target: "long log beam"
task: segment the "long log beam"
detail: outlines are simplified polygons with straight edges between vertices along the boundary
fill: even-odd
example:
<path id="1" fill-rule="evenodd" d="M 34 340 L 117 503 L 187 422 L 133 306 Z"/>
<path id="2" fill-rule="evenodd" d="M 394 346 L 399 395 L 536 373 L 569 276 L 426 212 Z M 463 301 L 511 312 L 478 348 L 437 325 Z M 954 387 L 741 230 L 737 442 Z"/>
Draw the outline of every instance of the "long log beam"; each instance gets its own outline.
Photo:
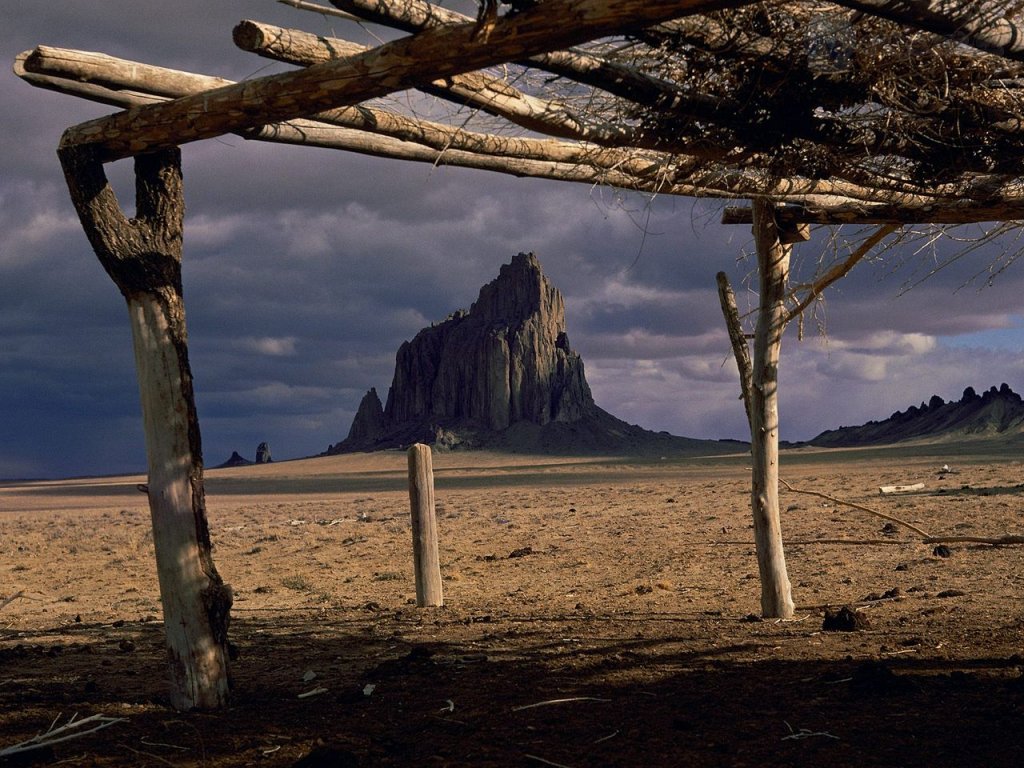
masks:
<path id="1" fill-rule="evenodd" d="M 578 114 L 567 105 L 553 100 L 538 98 L 525 93 L 498 78 L 479 73 L 468 73 L 432 82 L 420 88 L 423 92 L 460 104 L 475 107 L 489 114 L 500 117 L 529 130 L 555 136 L 599 143 L 608 146 L 621 146 L 633 143 L 639 138 L 635 130 L 586 118 Z M 233 34 L 234 42 L 239 48 L 271 59 L 305 67 L 363 53 L 367 47 L 336 38 L 320 36 L 245 19 L 235 27 Z"/>
<path id="2" fill-rule="evenodd" d="M 907 223 L 926 222 L 953 224 L 1024 218 L 1024 193 L 997 189 L 979 179 L 977 195 L 966 186 L 957 200 L 907 194 L 886 202 L 870 202 L 873 190 L 849 184 L 801 179 L 777 179 L 752 173 L 721 173 L 692 158 L 608 149 L 551 139 L 510 138 L 477 134 L 361 108 L 331 111 L 341 125 L 301 119 L 235 132 L 246 139 L 344 150 L 388 158 L 492 171 L 516 176 L 605 185 L 651 193 L 726 198 L 771 197 L 785 204 L 776 210 L 781 224 Z M 223 79 L 151 67 L 98 54 L 43 47 L 18 56 L 14 71 L 30 84 L 122 108 L 139 106 L 190 93 Z M 727 208 L 722 218 L 725 223 L 752 223 L 749 209 Z M 143 71 L 152 75 L 166 96 L 146 92 L 150 84 L 132 75 Z M 985 203 L 995 188 L 997 203 Z M 90 82 L 93 77 L 109 84 L 109 88 Z M 74 73 L 73 77 L 55 77 L 54 72 Z M 394 136 L 381 132 L 394 125 Z M 422 144 L 433 136 L 433 147 Z M 25 70 L 28 62 L 36 72 Z M 171 83 L 183 91 L 172 90 Z"/>
<path id="3" fill-rule="evenodd" d="M 699 93 L 685 92 L 674 83 L 620 63 L 610 62 L 591 54 L 575 50 L 562 50 L 518 62 L 607 92 L 620 98 L 673 114 L 676 137 L 667 140 L 663 131 L 637 132 L 636 145 L 649 149 L 701 156 L 711 160 L 723 159 L 724 149 L 687 136 L 683 127 L 687 121 L 708 122 L 740 132 L 747 128 L 747 119 L 738 117 L 743 107 L 739 102 Z M 751 46 L 744 60 L 758 67 L 766 66 L 789 72 L 806 65 L 806 51 L 770 38 L 759 38 L 749 33 L 728 29 L 719 22 L 694 14 L 640 30 L 638 35 L 656 44 L 658 34 L 687 34 L 695 41 L 703 39 L 720 49 L 736 45 Z M 330 0 L 334 6 L 364 19 L 403 31 L 415 32 L 446 25 L 472 22 L 472 17 L 432 4 L 426 0 Z M 932 159 L 919 146 L 894 139 L 890 126 L 883 124 L 870 130 L 864 125 L 851 129 L 840 124 L 811 121 L 801 125 L 800 137 L 818 143 L 827 144 L 834 155 L 862 153 L 905 155 L 918 162 Z M 924 135 L 941 130 L 920 118 L 917 130 Z M 610 143 L 592 135 L 591 140 L 612 146 L 622 146 L 621 142 Z M 715 4 L 709 2 L 705 11 L 716 10 Z M 934 152 L 947 152 L 943 146 Z"/>
<path id="4" fill-rule="evenodd" d="M 384 113 L 386 120 L 362 109 L 334 111 L 336 115 L 353 117 L 348 123 L 382 131 L 393 125 L 393 135 L 372 135 L 360 130 L 303 119 L 236 132 L 243 138 L 345 150 L 383 157 L 581 183 L 606 185 L 653 193 L 726 198 L 739 198 L 760 195 L 790 204 L 779 208 L 780 223 L 894 223 L 930 222 L 952 224 L 1024 218 L 1024 198 L 1020 190 L 998 189 L 990 180 L 978 179 L 976 192 L 966 185 L 957 188 L 960 198 L 949 202 L 953 190 L 936 190 L 936 196 L 903 195 L 884 202 L 871 202 L 877 191 L 851 184 L 800 179 L 775 179 L 750 172 L 722 173 L 691 158 L 613 150 L 548 139 L 515 139 L 471 133 Z M 221 79 L 153 67 L 96 54 L 41 47 L 31 55 L 20 55 L 14 70 L 31 84 L 124 108 L 149 103 L 161 98 L 145 91 L 149 86 L 175 97 L 192 91 L 174 88 L 201 88 L 226 82 Z M 750 212 L 727 208 L 725 220 L 750 224 Z M 157 86 L 135 77 L 141 71 L 151 76 Z M 115 86 L 109 89 L 91 83 L 92 78 Z M 40 72 L 65 72 L 70 80 Z M 35 73 L 25 71 L 25 60 L 31 60 Z M 416 142 L 433 137 L 433 147 Z"/>
<path id="5" fill-rule="evenodd" d="M 931 32 L 989 53 L 1017 61 L 1024 61 L 1024 28 L 1007 18 L 1004 3 L 991 0 L 832 0 L 838 4 L 891 20 L 902 25 Z"/>
<path id="6" fill-rule="evenodd" d="M 390 156 L 435 162 L 447 152 L 455 151 L 489 157 L 485 167 L 494 170 L 495 158 L 506 157 L 514 161 L 536 161 L 544 164 L 541 168 L 556 166 L 587 166 L 591 170 L 583 175 L 575 171 L 572 178 L 598 182 L 605 173 L 614 172 L 616 181 L 652 192 L 663 191 L 671 177 L 699 167 L 698 159 L 661 154 L 601 148 L 583 143 L 533 138 L 496 136 L 474 132 L 361 105 L 330 110 L 314 115 L 314 119 L 289 121 L 290 126 L 239 132 L 243 137 L 291 143 L 317 143 L 325 141 L 335 149 L 351 142 L 356 151 L 367 151 L 375 145 L 370 135 L 357 139 L 348 132 L 330 136 L 333 127 L 399 140 L 403 146 L 380 143 Z M 33 84 L 124 107 L 187 96 L 231 84 L 228 80 L 154 66 L 97 53 L 39 45 L 34 51 L 19 55 L 14 71 Z M 524 166 L 514 165 L 517 175 Z M 415 146 L 427 152 L 412 151 Z"/>
<path id="7" fill-rule="evenodd" d="M 480 73 L 470 73 L 434 82 L 421 88 L 423 92 L 457 103 L 475 107 L 527 129 L 556 137 L 574 139 L 612 147 L 631 146 L 665 152 L 677 152 L 713 160 L 721 158 L 722 149 L 710 149 L 695 142 L 666 141 L 655 132 L 645 132 L 587 118 L 563 103 L 526 94 L 498 78 Z M 235 27 L 233 35 L 237 47 L 268 58 L 300 66 L 309 66 L 364 52 L 367 47 L 337 38 L 327 37 L 245 19 Z M 851 133 L 832 128 L 823 132 L 808 124 L 804 137 L 830 144 L 836 153 L 862 152 L 868 147 L 874 152 L 889 151 L 887 131 L 874 131 L 859 127 Z M 741 127 L 736 119 L 743 106 L 736 101 L 696 95 L 682 101 L 676 97 L 674 111 L 688 119 L 709 120 L 723 127 Z M 693 40 L 706 31 L 711 45 L 724 49 L 728 46 L 725 27 L 689 18 L 661 24 L 657 29 L 685 30 Z M 779 59 L 776 66 L 790 70 L 799 65 L 797 61 Z M 774 42 L 771 38 L 756 38 L 755 49 L 759 51 Z M 922 119 L 917 131 L 924 134 L 935 128 Z M 966 97 L 955 90 L 950 92 L 950 102 L 961 101 Z M 996 126 L 1008 133 L 1020 132 L 1019 128 L 1008 124 Z M 974 92 L 974 103 L 983 106 L 979 93 Z M 745 33 L 740 33 L 743 40 L 754 39 Z M 921 152 L 909 152 L 916 157 Z"/>
<path id="8" fill-rule="evenodd" d="M 235 132 L 243 138 L 347 150 L 384 157 L 496 171 L 516 175 L 613 186 L 652 193 L 733 198 L 760 195 L 803 206 L 798 210 L 862 210 L 878 191 L 853 184 L 803 179 L 779 179 L 752 172 L 724 173 L 694 158 L 660 153 L 607 149 L 585 144 L 547 139 L 517 138 L 479 134 L 361 106 L 327 111 L 317 116 L 324 120 L 299 119 Z M 226 82 L 222 79 L 145 65 L 100 54 L 41 46 L 32 52 L 19 55 L 14 71 L 32 84 L 124 108 L 200 92 L 205 87 Z M 940 196 L 903 195 L 889 205 L 911 217 L 942 205 Z"/>
<path id="9" fill-rule="evenodd" d="M 852 224 L 890 225 L 897 226 L 919 223 L 955 225 L 996 221 L 1013 221 L 1024 220 L 1024 192 L 1014 194 L 947 200 L 926 201 L 909 199 L 905 201 L 872 203 L 863 201 L 839 200 L 816 203 L 809 200 L 801 204 L 785 205 L 776 208 L 775 215 L 780 226 L 792 226 L 800 223 L 833 225 Z M 727 206 L 723 211 L 722 224 L 751 224 L 753 220 L 751 208 Z"/>
<path id="10" fill-rule="evenodd" d="M 605 60 L 598 56 L 578 50 L 555 50 L 543 54 L 517 59 L 517 63 L 561 76 L 637 103 L 646 104 L 661 104 L 680 109 L 688 103 L 691 110 L 701 107 L 705 101 L 699 94 L 685 94 L 673 83 L 629 67 Z M 404 31 L 414 33 L 444 25 L 474 22 L 471 17 L 436 5 L 424 0 L 329 0 L 333 5 L 361 18 Z M 731 7 L 738 7 L 750 3 L 733 0 L 698 0 L 694 8 L 688 15 L 696 15 Z"/>
<path id="11" fill-rule="evenodd" d="M 354 58 L 324 63 L 303 70 L 246 81 L 170 102 L 136 108 L 67 129 L 60 146 L 90 146 L 98 159 L 108 162 L 343 106 L 519 58 L 569 47 L 583 42 L 707 9 L 708 0 L 550 0 L 529 11 L 499 19 L 486 41 L 477 37 L 475 24 L 444 26 L 385 44 Z M 751 0 L 737 0 L 728 5 L 738 5 Z"/>

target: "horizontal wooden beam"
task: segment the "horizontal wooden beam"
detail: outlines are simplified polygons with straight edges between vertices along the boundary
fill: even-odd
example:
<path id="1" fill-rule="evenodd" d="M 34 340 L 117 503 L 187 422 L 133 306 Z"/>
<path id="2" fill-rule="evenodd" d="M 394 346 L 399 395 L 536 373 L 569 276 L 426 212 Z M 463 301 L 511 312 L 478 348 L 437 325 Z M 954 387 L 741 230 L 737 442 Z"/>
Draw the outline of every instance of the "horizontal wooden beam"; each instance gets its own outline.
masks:
<path id="1" fill-rule="evenodd" d="M 529 130 L 553 136 L 593 142 L 608 146 L 622 146 L 633 143 L 638 138 L 636 130 L 587 118 L 563 103 L 529 95 L 510 85 L 507 81 L 483 73 L 473 72 L 434 81 L 418 88 L 424 92 L 455 103 L 473 106 L 489 114 L 500 117 Z M 318 36 L 298 30 L 283 28 L 251 20 L 244 20 L 234 27 L 233 40 L 239 48 L 275 60 L 306 67 L 362 53 L 368 49 L 364 46 L 337 38 Z"/>
<path id="2" fill-rule="evenodd" d="M 839 4 L 894 21 L 899 24 L 934 33 L 951 40 L 1016 61 L 1024 61 L 1024 28 L 1009 19 L 1006 0 L 833 0 Z"/>
<path id="3" fill-rule="evenodd" d="M 311 114 L 426 84 L 436 79 L 472 71 L 538 53 L 556 50 L 717 6 L 749 4 L 752 0 L 710 3 L 706 0 L 548 0 L 532 10 L 499 19 L 486 41 L 478 37 L 475 23 L 444 26 L 384 44 L 356 57 L 316 65 L 303 70 L 255 79 L 169 102 L 137 108 L 69 128 L 62 138 L 61 147 L 87 147 L 96 158 L 106 162 Z"/>
<path id="4" fill-rule="evenodd" d="M 570 79 L 627 100 L 642 104 L 662 104 L 683 110 L 685 104 L 694 104 L 700 108 L 705 99 L 699 95 L 683 91 L 675 84 L 635 68 L 606 60 L 591 53 L 575 50 L 556 50 L 517 59 L 516 63 Z M 365 19 L 400 30 L 413 33 L 438 26 L 473 22 L 471 17 L 424 0 L 329 0 L 337 7 Z M 729 0 L 702 0 L 687 15 L 703 14 L 748 3 Z"/>
<path id="5" fill-rule="evenodd" d="M 809 202 L 782 205 L 776 208 L 776 221 L 779 226 L 789 228 L 812 224 L 835 225 L 851 224 L 892 225 L 896 226 L 919 223 L 953 225 L 999 221 L 1011 221 L 1024 220 L 1024 197 L 1005 197 L 992 200 L 961 199 L 957 200 L 936 200 L 926 203 L 916 202 L 911 204 L 881 203 L 847 200 L 833 204 L 816 204 Z M 724 225 L 752 224 L 752 209 L 744 206 L 727 206 L 723 211 L 721 220 Z"/>
<path id="6" fill-rule="evenodd" d="M 248 129 L 237 133 L 247 138 L 288 138 L 288 143 L 303 143 L 300 138 L 317 136 L 317 146 L 329 136 L 332 126 L 403 141 L 409 151 L 415 144 L 432 151 L 431 158 L 436 160 L 438 152 L 454 150 L 495 158 L 508 157 L 511 161 L 530 160 L 545 163 L 589 166 L 591 181 L 614 169 L 618 181 L 635 177 L 630 187 L 656 192 L 667 190 L 669 176 L 699 165 L 693 158 L 624 149 L 605 148 L 581 142 L 569 142 L 546 138 L 503 136 L 480 133 L 363 105 L 323 111 L 309 118 L 267 125 L 279 126 L 276 130 Z M 232 83 L 222 79 L 154 66 L 97 53 L 44 46 L 17 56 L 15 73 L 34 85 L 123 107 L 188 96 Z M 353 143 L 361 150 L 374 145 L 372 135 L 354 143 L 351 135 L 340 133 L 340 142 Z M 330 146 L 338 148 L 340 143 L 332 137 Z M 382 143 L 391 154 L 394 148 Z M 497 160 L 487 161 L 491 168 Z M 279 127 L 289 122 L 290 128 Z"/>

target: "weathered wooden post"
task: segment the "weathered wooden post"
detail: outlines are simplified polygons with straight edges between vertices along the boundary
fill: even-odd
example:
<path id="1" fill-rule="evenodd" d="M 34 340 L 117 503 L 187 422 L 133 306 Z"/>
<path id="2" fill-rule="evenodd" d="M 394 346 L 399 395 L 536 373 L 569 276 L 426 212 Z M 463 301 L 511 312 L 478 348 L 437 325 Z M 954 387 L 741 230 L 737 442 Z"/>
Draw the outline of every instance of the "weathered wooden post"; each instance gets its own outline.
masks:
<path id="1" fill-rule="evenodd" d="M 417 603 L 418 607 L 438 607 L 443 605 L 443 592 L 439 561 L 431 450 L 428 445 L 415 444 L 408 449 L 408 471 L 412 526 L 414 563 Z"/>
<path id="2" fill-rule="evenodd" d="M 180 151 L 175 148 L 135 157 L 136 216 L 130 220 L 123 214 L 98 158 L 88 149 L 64 148 L 59 153 L 73 202 L 96 255 L 125 298 L 129 312 L 142 407 L 149 472 L 148 492 L 169 660 L 172 705 L 181 710 L 219 708 L 227 703 L 229 686 L 227 630 L 232 596 L 214 566 L 206 514 L 200 436 L 187 353 L 187 339 L 181 278 L 182 232 L 184 209 Z"/>
<path id="3" fill-rule="evenodd" d="M 775 208 L 771 203 L 755 200 L 753 204 L 753 229 L 758 261 L 760 303 L 755 330 L 750 399 L 751 450 L 752 454 L 752 504 L 756 547 L 761 585 L 761 609 L 765 618 L 791 618 L 794 611 L 790 582 L 788 577 L 782 542 L 779 506 L 778 397 L 778 368 L 782 337 L 786 322 L 785 300 L 788 284 L 791 245 L 783 243 L 775 219 Z"/>

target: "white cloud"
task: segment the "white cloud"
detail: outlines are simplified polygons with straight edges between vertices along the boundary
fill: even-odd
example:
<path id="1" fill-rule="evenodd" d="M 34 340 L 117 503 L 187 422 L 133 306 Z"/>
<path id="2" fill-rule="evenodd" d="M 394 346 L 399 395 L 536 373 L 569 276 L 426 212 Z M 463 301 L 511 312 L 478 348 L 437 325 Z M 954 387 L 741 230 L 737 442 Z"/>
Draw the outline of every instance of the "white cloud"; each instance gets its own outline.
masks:
<path id="1" fill-rule="evenodd" d="M 884 355 L 919 355 L 933 350 L 936 346 L 936 338 L 932 335 L 920 333 L 903 333 L 892 330 L 870 332 L 860 337 L 834 339 L 828 343 L 831 350 L 846 350 L 851 352 L 870 353 Z"/>
<path id="2" fill-rule="evenodd" d="M 273 357 L 281 357 L 294 356 L 297 352 L 297 338 L 293 336 L 285 337 L 254 337 L 239 339 L 237 345 L 240 349 L 257 354 Z"/>

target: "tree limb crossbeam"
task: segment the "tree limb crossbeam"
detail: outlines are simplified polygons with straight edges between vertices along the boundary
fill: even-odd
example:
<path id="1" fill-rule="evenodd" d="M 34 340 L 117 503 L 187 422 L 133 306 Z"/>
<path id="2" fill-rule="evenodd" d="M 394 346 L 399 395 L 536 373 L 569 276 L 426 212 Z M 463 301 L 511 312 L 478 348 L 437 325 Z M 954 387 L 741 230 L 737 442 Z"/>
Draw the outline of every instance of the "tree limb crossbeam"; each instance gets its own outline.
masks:
<path id="1" fill-rule="evenodd" d="M 911 223 L 926 216 L 946 224 L 1024 217 L 1024 199 L 1008 199 L 996 208 L 980 207 L 968 199 L 958 203 L 908 196 L 897 203 L 883 204 L 851 199 L 844 194 L 865 194 L 871 190 L 799 180 L 759 178 L 753 175 L 721 176 L 713 172 L 701 176 L 700 163 L 680 157 L 604 149 L 546 139 L 488 137 L 377 112 L 364 108 L 333 111 L 334 125 L 312 120 L 296 120 L 237 132 L 243 138 L 344 150 L 383 157 L 588 184 L 602 184 L 656 193 L 698 196 L 745 197 L 754 194 L 795 203 L 775 209 L 779 221 L 787 226 L 802 222 L 833 224 L 860 222 Z M 40 46 L 32 55 L 22 54 L 14 69 L 30 83 L 123 108 L 196 92 L 226 80 L 154 67 L 143 69 L 130 62 L 102 55 Z M 727 223 L 751 223 L 749 210 L 727 208 L 723 218 Z M 89 81 L 94 78 L 114 86 L 108 89 Z M 434 134 L 434 147 L 413 140 L 427 141 Z M 151 78 L 137 79 L 138 72 L 146 72 Z M 26 63 L 37 72 L 24 71 Z M 151 89 L 169 96 L 154 96 Z M 52 76 L 62 71 L 66 78 Z M 365 132 L 371 127 L 378 135 Z"/>
<path id="2" fill-rule="evenodd" d="M 746 197 L 753 194 L 796 203 L 775 209 L 779 222 L 790 228 L 801 222 L 830 224 L 853 223 L 911 223 L 924 217 L 950 224 L 1024 217 L 1024 199 L 1008 198 L 996 208 L 979 206 L 969 198 L 955 203 L 909 195 L 889 204 L 850 199 L 843 196 L 869 194 L 870 190 L 832 183 L 764 178 L 751 174 L 728 176 L 702 171 L 699 160 L 665 154 L 644 154 L 552 140 L 487 136 L 361 107 L 329 111 L 321 116 L 333 124 L 310 120 L 296 120 L 237 132 L 244 138 L 345 150 L 391 158 L 591 184 L 602 184 L 656 193 L 698 196 Z M 21 55 L 19 63 L 36 71 L 20 73 L 33 84 L 122 107 L 150 103 L 161 98 L 184 96 L 229 82 L 222 79 L 153 67 L 98 54 L 40 46 L 30 55 Z M 727 208 L 722 219 L 727 223 L 751 223 L 749 210 Z M 111 88 L 98 87 L 97 82 L 106 82 Z"/>
<path id="3" fill-rule="evenodd" d="M 567 180 L 606 184 L 611 178 L 620 186 L 658 192 L 668 184 L 669 171 L 679 173 L 685 160 L 666 155 L 648 155 L 546 139 L 483 135 L 360 105 L 318 113 L 315 120 L 295 120 L 238 133 L 246 138 L 349 149 L 372 154 L 376 146 L 386 156 L 499 170 L 500 158 L 511 159 L 510 172 L 516 175 L 540 175 Z M 231 81 L 152 66 L 95 53 L 40 46 L 32 52 L 20 55 L 17 69 L 27 79 L 50 88 L 120 106 L 130 106 L 199 93 L 210 87 L 222 87 Z"/>
<path id="4" fill-rule="evenodd" d="M 524 56 L 556 50 L 614 33 L 681 16 L 707 7 L 709 2 L 697 0 L 550 0 L 541 8 L 500 19 L 486 42 L 475 38 L 475 24 L 444 26 L 385 44 L 353 58 L 329 62 L 298 71 L 256 79 L 167 103 L 138 108 L 69 128 L 62 138 L 62 146 L 91 145 L 104 162 L 175 146 L 359 102 Z M 454 49 L 461 52 L 455 59 L 446 54 Z"/>
<path id="5" fill-rule="evenodd" d="M 833 0 L 840 4 L 955 40 L 987 52 L 1018 61 L 1024 61 L 1024 28 L 1005 17 L 1005 3 L 991 0 Z"/>
<path id="6" fill-rule="evenodd" d="M 530 130 L 556 136 L 594 142 L 609 146 L 625 146 L 637 140 L 636 132 L 620 125 L 594 121 L 576 114 L 566 105 L 550 100 L 536 98 L 517 89 L 498 78 L 478 73 L 468 73 L 436 81 L 420 87 L 423 92 L 461 104 L 473 106 Z M 268 58 L 305 67 L 363 53 L 368 48 L 344 40 L 317 36 L 297 30 L 287 29 L 247 20 L 236 26 L 233 35 L 237 47 Z"/>
<path id="7" fill-rule="evenodd" d="M 616 64 L 589 53 L 576 50 L 556 50 L 522 59 L 517 59 L 517 63 L 539 69 L 607 92 L 621 98 L 644 104 L 660 103 L 679 108 L 688 98 L 699 104 L 702 99 L 692 96 L 686 97 L 673 83 L 639 71 L 635 68 Z M 404 31 L 413 33 L 448 24 L 469 23 L 474 19 L 465 15 L 422 0 L 330 0 L 332 4 L 364 19 Z M 698 3 L 692 14 L 704 13 L 726 7 L 747 5 L 751 3 L 732 0 L 706 0 Z"/>
<path id="8" fill-rule="evenodd" d="M 1024 140 L 1024 89 L 1014 88 L 1024 69 L 961 46 L 945 48 L 943 93 L 931 92 L 917 71 L 905 86 L 875 99 L 869 89 L 890 86 L 872 71 L 819 76 L 808 69 L 808 39 L 781 33 L 829 10 L 825 4 L 681 1 L 660 22 L 647 24 L 654 15 L 630 15 L 631 40 L 669 46 L 678 59 L 657 64 L 662 49 L 637 42 L 614 49 L 604 43 L 523 58 L 539 38 L 547 49 L 594 37 L 600 30 L 627 31 L 607 16 L 584 34 L 539 31 L 561 14 L 609 12 L 599 0 L 542 0 L 530 11 L 502 17 L 485 47 L 474 36 L 474 20 L 419 0 L 335 0 L 356 14 L 417 34 L 371 50 L 339 40 L 244 21 L 254 39 L 242 47 L 309 68 L 305 71 L 229 85 L 221 79 L 207 79 L 206 92 L 152 107 L 153 94 L 181 98 L 182 89 L 156 83 L 130 94 L 131 86 L 80 88 L 58 78 L 79 78 L 72 69 L 20 74 L 31 83 L 134 109 L 68 130 L 64 144 L 99 144 L 104 160 L 230 132 L 250 138 L 294 142 L 510 173 L 611 184 L 664 194 L 771 199 L 800 206 L 802 222 L 902 224 L 923 221 L 947 224 L 1024 218 Z M 355 104 L 409 86 L 489 113 L 527 130 L 573 141 L 538 145 L 537 140 L 463 130 Z M 793 77 L 824 98 L 838 84 L 836 110 L 758 126 L 758 110 L 786 111 L 787 93 L 768 94 L 751 106 L 731 98 L 744 90 L 700 87 L 738 69 L 772 72 L 765 85 L 771 89 Z M 444 73 L 501 60 L 519 60 L 593 89 L 590 102 L 581 90 L 571 105 L 551 96 L 551 83 L 529 93 L 485 72 Z M 933 32 L 902 34 L 894 22 L 867 15 L 858 20 L 840 3 L 832 14 L 838 23 L 863 25 L 891 47 L 904 40 L 910 53 L 934 46 Z M 459 65 L 439 60 L 440 38 L 460 47 Z M 765 13 L 781 14 L 777 33 L 750 23 Z M 902 101 L 920 92 L 925 108 Z M 635 8 L 636 0 L 616 0 L 616 9 Z M 506 53 L 494 51 L 505 29 Z M 479 59 L 467 60 L 462 39 Z M 357 130 L 373 131 L 378 137 L 359 137 Z M 507 40 L 523 31 L 528 42 Z M 298 114 L 306 115 L 290 126 L 283 125 Z M 779 215 L 795 215 L 788 204 Z M 973 71 L 961 77 L 956 65 Z M 409 50 L 421 65 L 410 65 Z M 943 177 L 928 178 L 934 167 Z"/>

